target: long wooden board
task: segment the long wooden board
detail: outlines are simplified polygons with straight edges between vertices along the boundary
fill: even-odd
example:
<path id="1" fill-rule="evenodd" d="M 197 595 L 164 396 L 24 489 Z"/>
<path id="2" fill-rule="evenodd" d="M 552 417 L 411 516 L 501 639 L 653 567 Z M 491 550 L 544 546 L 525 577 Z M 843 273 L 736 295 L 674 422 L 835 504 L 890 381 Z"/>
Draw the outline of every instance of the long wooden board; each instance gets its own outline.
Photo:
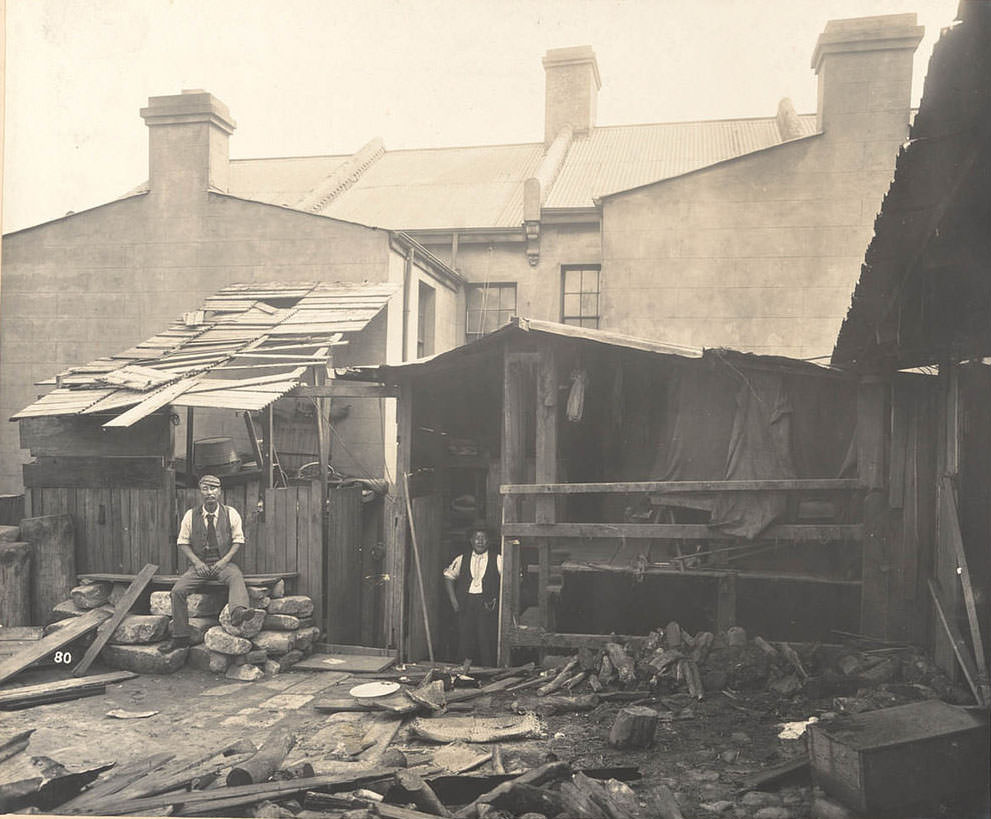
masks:
<path id="1" fill-rule="evenodd" d="M 298 577 L 298 572 L 277 572 L 264 574 L 245 574 L 244 578 L 246 585 L 269 586 L 274 584 L 280 579 L 289 580 Z M 79 583 L 98 581 L 128 583 L 135 579 L 136 575 L 132 574 L 87 572 L 78 574 Z M 152 586 L 173 585 L 181 576 L 177 574 L 162 574 L 153 576 L 150 581 Z M 213 585 L 220 587 L 224 585 L 218 581 L 207 581 L 204 585 L 208 586 Z"/>
<path id="2" fill-rule="evenodd" d="M 147 586 L 159 567 L 153 564 L 146 564 L 131 583 L 116 605 L 113 614 L 109 620 L 100 626 L 95 640 L 89 647 L 81 660 L 72 671 L 73 677 L 80 677 L 85 675 L 92 663 L 103 649 L 121 622 Z"/>
<path id="3" fill-rule="evenodd" d="M 19 653 L 0 663 L 0 683 L 4 682 L 22 671 L 33 663 L 69 644 L 74 640 L 98 627 L 109 615 L 106 611 L 94 609 L 66 626 L 25 648 Z"/>
<path id="4" fill-rule="evenodd" d="M 940 622 L 944 629 L 970 688 L 977 702 L 983 704 L 983 692 L 978 683 L 978 672 L 967 645 L 955 623 L 949 617 L 942 602 L 941 593 L 937 583 L 930 577 L 928 583 L 930 594 Z"/>
<path id="5" fill-rule="evenodd" d="M 44 628 L 40 626 L 18 626 L 16 627 L 0 627 L 0 642 L 15 641 L 36 641 L 42 639 L 44 635 Z"/>

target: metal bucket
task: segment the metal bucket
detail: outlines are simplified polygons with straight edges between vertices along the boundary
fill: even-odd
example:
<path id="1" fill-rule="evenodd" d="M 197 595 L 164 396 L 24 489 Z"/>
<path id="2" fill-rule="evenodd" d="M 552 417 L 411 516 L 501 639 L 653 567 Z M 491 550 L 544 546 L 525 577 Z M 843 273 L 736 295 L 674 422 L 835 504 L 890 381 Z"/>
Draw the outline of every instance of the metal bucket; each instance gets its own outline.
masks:
<path id="1" fill-rule="evenodd" d="M 222 475 L 237 472 L 240 468 L 240 462 L 231 437 L 221 436 L 201 439 L 194 442 L 193 451 L 194 469 L 197 475 L 208 474 Z"/>

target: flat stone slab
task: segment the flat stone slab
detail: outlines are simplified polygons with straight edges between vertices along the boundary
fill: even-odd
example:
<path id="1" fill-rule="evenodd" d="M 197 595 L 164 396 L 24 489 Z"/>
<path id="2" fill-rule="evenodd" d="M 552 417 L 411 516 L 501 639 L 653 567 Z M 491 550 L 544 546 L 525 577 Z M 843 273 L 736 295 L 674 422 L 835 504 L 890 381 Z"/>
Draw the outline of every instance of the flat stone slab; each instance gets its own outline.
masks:
<path id="1" fill-rule="evenodd" d="M 220 613 L 219 619 L 219 623 L 227 633 L 238 637 L 242 637 L 250 639 L 259 633 L 262 629 L 266 614 L 264 609 L 251 609 L 251 617 L 247 620 L 237 626 L 233 625 L 230 618 L 230 606 L 226 604 Z"/>
<path id="2" fill-rule="evenodd" d="M 189 594 L 187 598 L 188 616 L 193 617 L 206 617 L 217 616 L 226 602 L 226 589 L 218 591 L 212 591 L 204 593 L 196 592 Z M 153 591 L 150 596 L 150 613 L 172 616 L 171 591 Z"/>
<path id="3" fill-rule="evenodd" d="M 189 624 L 190 629 L 189 636 L 191 645 L 198 645 L 203 642 L 206 631 L 215 626 L 219 625 L 219 621 L 217 617 L 189 617 Z M 174 634 L 174 620 L 168 618 L 168 633 L 170 636 Z"/>
<path id="4" fill-rule="evenodd" d="M 264 676 L 264 672 L 256 665 L 245 664 L 230 667 L 225 674 L 228 679 L 232 679 L 251 682 L 260 679 Z"/>
<path id="5" fill-rule="evenodd" d="M 304 595 L 292 595 L 279 598 L 273 598 L 269 605 L 268 610 L 268 614 L 287 614 L 300 617 L 304 617 L 312 615 L 314 608 L 312 599 Z"/>
<path id="6" fill-rule="evenodd" d="M 178 649 L 168 653 L 159 652 L 156 645 L 121 645 L 107 644 L 99 656 L 110 667 L 132 671 L 141 674 L 171 674 L 180 669 L 186 661 L 189 649 Z"/>
<path id="7" fill-rule="evenodd" d="M 300 619 L 292 615 L 282 614 L 267 614 L 264 619 L 263 628 L 266 630 L 289 631 L 294 631 L 300 629 Z"/>
<path id="8" fill-rule="evenodd" d="M 288 654 L 294 648 L 295 638 L 295 632 L 278 631 L 263 631 L 254 637 L 252 641 L 255 647 L 265 650 L 269 656 L 276 656 Z"/>
<path id="9" fill-rule="evenodd" d="M 211 673 L 225 673 L 231 663 L 231 656 L 207 649 L 204 645 L 194 645 L 189 650 L 188 664 L 195 669 Z"/>
<path id="10" fill-rule="evenodd" d="M 226 633 L 222 626 L 215 626 L 204 633 L 204 645 L 210 650 L 229 655 L 236 655 L 245 654 L 251 651 L 253 647 L 251 640 Z"/>
<path id="11" fill-rule="evenodd" d="M 107 602 L 114 585 L 107 582 L 93 582 L 74 587 L 70 592 L 70 597 L 73 603 L 79 608 L 88 610 L 101 606 Z"/>
<path id="12" fill-rule="evenodd" d="M 165 635 L 168 627 L 169 619 L 163 615 L 126 615 L 113 633 L 109 642 L 115 645 L 144 645 L 161 641 Z"/>
<path id="13" fill-rule="evenodd" d="M 263 665 L 268 659 L 267 653 L 261 649 L 254 649 L 246 654 L 233 656 L 233 661 L 237 664 L 248 664 Z"/>

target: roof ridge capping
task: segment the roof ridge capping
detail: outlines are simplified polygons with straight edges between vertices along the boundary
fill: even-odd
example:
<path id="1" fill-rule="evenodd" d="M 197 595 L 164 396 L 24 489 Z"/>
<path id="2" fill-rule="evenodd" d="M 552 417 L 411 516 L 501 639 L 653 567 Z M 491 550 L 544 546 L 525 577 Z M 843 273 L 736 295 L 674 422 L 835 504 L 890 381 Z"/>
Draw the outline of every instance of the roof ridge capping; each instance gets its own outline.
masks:
<path id="1" fill-rule="evenodd" d="M 862 51 L 870 51 L 916 47 L 924 35 L 924 27 L 917 24 L 917 15 L 914 12 L 866 17 L 836 19 L 828 21 L 823 31 L 819 36 L 809 65 L 818 73 L 823 58 L 829 54 Z"/>

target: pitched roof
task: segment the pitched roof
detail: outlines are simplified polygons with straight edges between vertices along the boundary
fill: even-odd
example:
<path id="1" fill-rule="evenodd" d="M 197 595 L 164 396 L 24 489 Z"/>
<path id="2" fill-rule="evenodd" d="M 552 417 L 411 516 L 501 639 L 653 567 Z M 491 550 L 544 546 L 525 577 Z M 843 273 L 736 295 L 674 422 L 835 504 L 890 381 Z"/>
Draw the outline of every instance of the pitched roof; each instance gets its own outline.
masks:
<path id="1" fill-rule="evenodd" d="M 523 183 L 536 174 L 544 154 L 544 143 L 382 151 L 370 158 L 355 175 L 328 197 L 317 194 L 352 158 L 345 156 L 236 160 L 231 162 L 230 194 L 296 208 L 316 200 L 319 205 L 305 209 L 327 216 L 392 229 L 500 228 L 517 227 L 523 222 Z M 549 189 L 543 192 L 545 208 L 589 208 L 595 197 L 659 181 L 788 141 L 797 134 L 783 135 L 776 117 L 764 118 L 596 127 L 588 136 L 575 136 Z M 815 115 L 797 116 L 800 137 L 815 133 Z"/>
<path id="2" fill-rule="evenodd" d="M 171 327 L 130 349 L 65 371 L 55 379 L 56 389 L 13 416 L 11 420 L 42 416 L 88 414 L 131 408 L 103 426 L 127 426 L 165 405 L 261 410 L 299 385 L 308 368 L 328 362 L 333 347 L 345 343 L 345 334 L 360 332 L 385 306 L 398 287 L 391 284 L 297 283 L 232 284 L 205 300 L 200 310 L 184 313 Z"/>

